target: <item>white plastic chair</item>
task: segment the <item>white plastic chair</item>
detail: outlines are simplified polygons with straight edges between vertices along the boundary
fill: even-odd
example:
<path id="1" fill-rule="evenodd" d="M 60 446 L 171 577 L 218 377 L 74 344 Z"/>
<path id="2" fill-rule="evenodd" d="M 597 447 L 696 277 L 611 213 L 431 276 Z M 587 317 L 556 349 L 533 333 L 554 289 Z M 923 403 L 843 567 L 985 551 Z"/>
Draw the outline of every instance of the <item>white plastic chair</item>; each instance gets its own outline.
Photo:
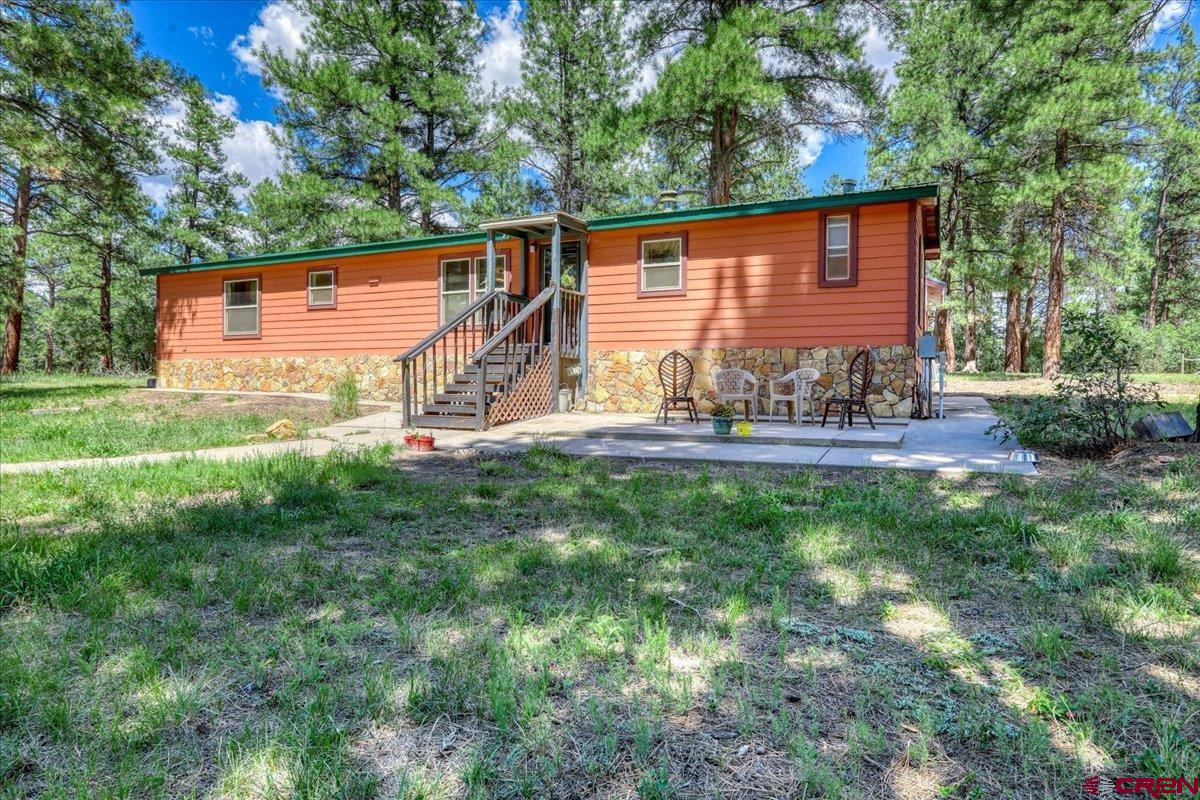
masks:
<path id="1" fill-rule="evenodd" d="M 733 404 L 740 401 L 744 404 L 746 418 L 758 421 L 758 382 L 752 373 L 746 370 L 734 368 L 718 369 L 712 375 L 714 389 L 720 402 Z"/>
<path id="2" fill-rule="evenodd" d="M 789 405 L 789 423 L 791 419 L 791 407 L 795 409 L 795 424 L 803 424 L 803 412 L 802 401 L 807 401 L 809 421 L 815 425 L 815 403 L 813 392 L 820 374 L 818 370 L 811 368 L 800 368 L 789 373 L 778 379 L 774 379 L 769 382 L 769 399 L 768 414 L 773 417 L 776 402 L 782 402 L 795 405 Z"/>

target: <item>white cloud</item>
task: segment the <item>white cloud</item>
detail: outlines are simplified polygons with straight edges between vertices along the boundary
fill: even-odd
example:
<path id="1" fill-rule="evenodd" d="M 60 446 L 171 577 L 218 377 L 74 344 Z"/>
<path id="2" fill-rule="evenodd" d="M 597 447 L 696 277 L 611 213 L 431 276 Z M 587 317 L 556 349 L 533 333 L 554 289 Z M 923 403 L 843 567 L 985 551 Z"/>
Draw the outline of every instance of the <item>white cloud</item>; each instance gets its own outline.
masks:
<path id="1" fill-rule="evenodd" d="M 522 52 L 522 42 L 519 18 L 521 11 L 520 0 L 511 0 L 503 10 L 494 10 L 484 18 L 488 31 L 478 59 L 481 70 L 481 80 L 484 89 L 502 91 L 516 87 L 521 83 L 520 67 Z"/>
<path id="2" fill-rule="evenodd" d="M 798 148 L 798 155 L 801 167 L 807 168 L 815 162 L 824 148 L 832 139 L 831 135 L 826 131 L 809 126 L 802 126 L 800 129 L 802 140 Z"/>
<path id="3" fill-rule="evenodd" d="M 1181 0 L 1169 0 L 1163 7 L 1155 18 L 1153 24 L 1153 32 L 1156 33 L 1178 22 L 1184 15 L 1186 11 L 1186 4 Z"/>
<path id="4" fill-rule="evenodd" d="M 227 158 L 227 168 L 241 173 L 249 179 L 251 186 L 265 178 L 277 176 L 284 169 L 283 157 L 272 140 L 271 134 L 275 126 L 263 120 L 243 120 L 237 117 L 239 106 L 235 97 L 217 93 L 210 98 L 210 103 L 216 112 L 233 120 L 235 125 L 232 135 L 224 141 L 223 150 Z M 144 177 L 140 185 L 155 204 L 162 205 L 173 186 L 168 173 Z M 185 113 L 183 101 L 177 98 L 171 101 L 158 121 L 169 140 L 175 140 L 177 127 L 182 123 Z M 168 172 L 175 165 L 168 160 L 163 166 Z M 244 197 L 250 187 L 239 190 L 239 198 Z"/>
<path id="5" fill-rule="evenodd" d="M 213 29 L 208 26 L 203 25 L 199 26 L 189 26 L 187 29 L 194 37 L 208 47 L 215 47 L 212 41 L 214 34 Z"/>
<path id="6" fill-rule="evenodd" d="M 870 66 L 883 71 L 884 75 L 884 88 L 890 88 L 895 82 L 894 66 L 903 54 L 900 50 L 893 49 L 888 35 L 872 22 L 867 27 L 863 35 L 863 50 L 865 59 Z"/>
<path id="7" fill-rule="evenodd" d="M 292 57 L 303 45 L 303 38 L 311 23 L 311 17 L 285 0 L 271 0 L 259 12 L 258 22 L 251 25 L 247 33 L 237 36 L 231 43 L 229 49 L 241 68 L 255 75 L 262 75 L 262 66 L 257 53 L 264 48 L 270 51 L 282 51 L 285 56 Z"/>

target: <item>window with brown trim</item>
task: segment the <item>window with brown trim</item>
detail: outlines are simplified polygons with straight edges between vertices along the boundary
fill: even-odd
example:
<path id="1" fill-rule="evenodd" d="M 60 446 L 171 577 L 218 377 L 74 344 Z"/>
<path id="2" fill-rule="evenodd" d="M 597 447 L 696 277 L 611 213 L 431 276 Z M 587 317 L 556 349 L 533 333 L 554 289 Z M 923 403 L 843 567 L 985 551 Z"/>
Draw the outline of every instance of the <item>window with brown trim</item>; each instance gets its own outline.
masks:
<path id="1" fill-rule="evenodd" d="M 857 246 L 858 242 L 857 229 L 858 217 L 856 208 L 843 211 L 826 211 L 820 213 L 818 232 L 818 267 L 819 287 L 853 286 L 857 285 Z"/>
<path id="2" fill-rule="evenodd" d="M 223 283 L 223 333 L 226 338 L 247 337 L 256 337 L 260 335 L 260 320 L 261 302 L 260 279 L 256 277 L 227 279 Z"/>
<path id="3" fill-rule="evenodd" d="M 307 280 L 307 304 L 309 309 L 336 308 L 337 298 L 337 275 L 336 268 L 316 268 L 308 271 Z"/>
<path id="4" fill-rule="evenodd" d="M 638 246 L 638 294 L 646 296 L 678 294 L 686 292 L 687 233 L 674 233 L 639 237 Z"/>

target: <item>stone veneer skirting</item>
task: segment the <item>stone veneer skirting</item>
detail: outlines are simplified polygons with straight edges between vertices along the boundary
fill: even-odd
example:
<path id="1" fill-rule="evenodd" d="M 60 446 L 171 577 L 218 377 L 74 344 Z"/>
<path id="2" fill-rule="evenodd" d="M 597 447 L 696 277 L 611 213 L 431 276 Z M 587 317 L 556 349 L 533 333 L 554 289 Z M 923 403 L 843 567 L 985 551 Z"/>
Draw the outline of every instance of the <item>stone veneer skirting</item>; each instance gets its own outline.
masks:
<path id="1" fill-rule="evenodd" d="M 764 409 L 769 379 L 781 377 L 796 368 L 811 367 L 821 372 L 815 396 L 819 400 L 834 389 L 845 393 L 848 389 L 848 370 L 858 346 L 803 348 L 698 348 L 680 350 L 693 362 L 696 372 L 692 391 L 702 412 L 711 411 L 715 399 L 710 375 L 715 369 L 735 367 L 748 370 L 758 378 Z M 587 411 L 656 412 L 660 407 L 662 394 L 656 366 L 670 350 L 593 351 L 590 360 L 587 392 L 581 406 Z M 883 417 L 909 417 L 912 409 L 912 390 L 916 380 L 914 348 L 906 346 L 878 346 L 873 348 L 876 356 L 875 382 L 879 389 L 867 397 L 873 414 Z M 776 414 L 786 413 L 783 404 L 777 404 Z"/>
<path id="2" fill-rule="evenodd" d="M 362 399 L 400 401 L 401 375 L 400 367 L 389 355 L 361 355 L 340 357 L 316 356 L 254 357 L 160 360 L 157 369 L 159 386 L 166 388 L 247 391 L 324 393 L 335 379 L 348 370 L 357 376 Z"/>
<path id="3" fill-rule="evenodd" d="M 254 357 L 164 360 L 158 361 L 158 382 L 164 388 L 280 392 L 326 392 L 330 384 L 347 370 L 357 375 L 362 399 L 400 401 L 401 369 L 387 354 L 338 357 Z M 847 391 L 847 371 L 857 347 L 816 347 L 812 348 L 708 348 L 683 350 L 697 368 L 693 390 L 702 411 L 710 411 L 713 404 L 711 371 L 722 366 L 747 369 L 759 378 L 761 395 L 766 396 L 768 379 L 779 377 L 799 367 L 812 367 L 821 372 L 816 393 L 818 400 L 835 387 Z M 656 366 L 668 350 L 595 351 L 591 356 L 587 392 L 578 407 L 586 411 L 657 412 L 662 399 Z M 880 392 L 867 396 L 874 414 L 889 417 L 909 417 L 912 407 L 911 396 L 916 377 L 913 347 L 902 346 L 875 346 L 877 360 L 875 376 Z"/>

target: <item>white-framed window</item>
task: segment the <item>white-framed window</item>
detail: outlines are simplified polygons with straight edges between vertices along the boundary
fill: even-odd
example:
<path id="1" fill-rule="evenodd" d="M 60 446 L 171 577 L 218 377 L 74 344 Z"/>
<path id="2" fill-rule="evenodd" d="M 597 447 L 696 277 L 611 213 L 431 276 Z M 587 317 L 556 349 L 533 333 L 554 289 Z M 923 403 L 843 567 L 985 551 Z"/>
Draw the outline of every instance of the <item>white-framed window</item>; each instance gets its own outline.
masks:
<path id="1" fill-rule="evenodd" d="M 441 318 L 443 322 L 448 321 L 477 299 L 490 291 L 487 287 L 486 257 L 453 257 L 441 261 Z M 494 289 L 504 289 L 507 263 L 506 255 L 497 253 Z"/>
<path id="2" fill-rule="evenodd" d="M 308 272 L 307 301 L 309 307 L 336 306 L 336 271 L 332 269 L 321 269 Z"/>
<path id="3" fill-rule="evenodd" d="M 490 290 L 486 287 L 487 279 L 487 260 L 484 256 L 474 258 L 475 280 L 475 290 L 478 297 Z M 505 285 L 506 263 L 506 255 L 497 252 L 494 284 L 491 288 L 497 290 L 503 290 Z"/>
<path id="4" fill-rule="evenodd" d="M 224 281 L 223 302 L 223 330 L 225 336 L 249 336 L 258 335 L 260 331 L 260 282 L 258 278 L 239 278 Z"/>
<path id="5" fill-rule="evenodd" d="M 851 225 L 851 217 L 848 215 L 826 216 L 824 275 L 826 281 L 850 280 L 851 276 L 850 251 Z"/>
<path id="6" fill-rule="evenodd" d="M 640 292 L 678 291 L 683 289 L 685 249 L 683 237 L 679 236 L 642 240 L 640 247 Z"/>

